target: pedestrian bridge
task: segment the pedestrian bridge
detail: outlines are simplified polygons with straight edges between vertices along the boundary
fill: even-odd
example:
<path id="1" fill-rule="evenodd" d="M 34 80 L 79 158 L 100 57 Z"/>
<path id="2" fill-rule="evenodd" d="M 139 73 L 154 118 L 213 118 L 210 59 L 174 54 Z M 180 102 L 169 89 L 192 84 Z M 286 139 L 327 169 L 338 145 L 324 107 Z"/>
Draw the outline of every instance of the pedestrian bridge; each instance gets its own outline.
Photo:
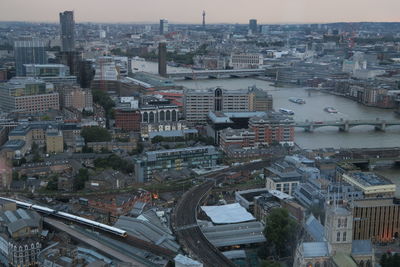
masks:
<path id="1" fill-rule="evenodd" d="M 390 126 L 396 126 L 400 125 L 400 120 L 383 120 L 379 119 L 373 120 L 344 120 L 342 119 L 334 121 L 310 121 L 306 120 L 305 122 L 296 122 L 295 127 L 299 128 L 303 128 L 306 132 L 311 132 L 318 128 L 325 127 L 337 127 L 341 131 L 347 132 L 350 128 L 358 126 L 373 126 L 376 130 L 383 131 Z"/>
<path id="2" fill-rule="evenodd" d="M 167 73 L 167 78 L 175 80 L 184 79 L 205 79 L 212 78 L 210 79 L 227 78 L 240 78 L 252 76 L 265 76 L 265 69 L 232 69 L 230 70 L 193 70 L 189 72 L 185 72 Z"/>

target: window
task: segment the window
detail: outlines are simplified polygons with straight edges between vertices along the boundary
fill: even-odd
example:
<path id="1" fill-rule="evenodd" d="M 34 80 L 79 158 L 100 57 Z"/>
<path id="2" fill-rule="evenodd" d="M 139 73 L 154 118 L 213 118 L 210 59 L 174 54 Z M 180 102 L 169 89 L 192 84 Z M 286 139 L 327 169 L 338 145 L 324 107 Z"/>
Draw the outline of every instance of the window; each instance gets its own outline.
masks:
<path id="1" fill-rule="evenodd" d="M 343 236 L 342 241 L 346 242 L 344 241 L 346 241 L 347 232 L 343 232 Z"/>
<path id="2" fill-rule="evenodd" d="M 341 241 L 340 240 L 340 232 L 337 232 L 337 242 Z"/>

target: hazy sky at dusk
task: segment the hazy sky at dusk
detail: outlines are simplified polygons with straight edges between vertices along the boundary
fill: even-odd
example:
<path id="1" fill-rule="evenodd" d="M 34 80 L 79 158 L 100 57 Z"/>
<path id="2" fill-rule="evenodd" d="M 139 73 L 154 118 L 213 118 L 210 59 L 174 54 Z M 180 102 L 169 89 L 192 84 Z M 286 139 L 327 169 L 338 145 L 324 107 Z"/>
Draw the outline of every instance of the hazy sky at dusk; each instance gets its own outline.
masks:
<path id="1" fill-rule="evenodd" d="M 161 18 L 166 18 L 173 23 L 200 23 L 202 10 L 206 10 L 206 21 L 210 23 L 248 23 L 249 18 L 256 18 L 259 23 L 314 22 L 361 21 L 400 21 L 400 0 L 200 0 L 75 0 L 0 0 L 0 21 L 35 21 L 58 22 L 58 12 L 66 10 L 74 10 L 76 22 L 157 22 Z"/>

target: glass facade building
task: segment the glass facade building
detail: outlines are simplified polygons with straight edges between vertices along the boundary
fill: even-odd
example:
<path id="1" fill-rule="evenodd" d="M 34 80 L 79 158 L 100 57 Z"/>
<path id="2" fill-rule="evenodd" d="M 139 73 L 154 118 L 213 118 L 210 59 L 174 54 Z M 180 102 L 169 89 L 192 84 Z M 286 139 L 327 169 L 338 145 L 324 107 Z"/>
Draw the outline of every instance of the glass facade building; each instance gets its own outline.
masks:
<path id="1" fill-rule="evenodd" d="M 135 164 L 135 174 L 138 182 L 143 182 L 150 181 L 156 173 L 171 170 L 180 170 L 184 168 L 203 168 L 212 167 L 216 165 L 222 154 L 213 146 L 200 146 L 198 147 L 193 147 L 146 152 L 143 158 L 136 159 Z"/>
<path id="2" fill-rule="evenodd" d="M 25 40 L 15 41 L 14 46 L 14 50 L 16 69 L 16 76 L 25 76 L 24 69 L 24 64 L 43 64 L 47 63 L 47 59 L 45 49 L 45 43 L 37 39 L 31 39 Z"/>

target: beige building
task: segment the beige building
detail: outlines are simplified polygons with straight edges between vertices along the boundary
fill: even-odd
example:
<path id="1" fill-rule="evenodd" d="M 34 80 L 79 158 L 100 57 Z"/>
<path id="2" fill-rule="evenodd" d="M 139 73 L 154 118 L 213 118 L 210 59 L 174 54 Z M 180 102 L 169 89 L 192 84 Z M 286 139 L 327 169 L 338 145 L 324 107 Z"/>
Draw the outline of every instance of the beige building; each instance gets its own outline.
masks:
<path id="1" fill-rule="evenodd" d="M 64 141 L 62 132 L 57 129 L 51 128 L 49 128 L 46 132 L 46 152 L 49 153 L 59 153 L 63 152 L 64 148 Z"/>
<path id="2" fill-rule="evenodd" d="M 386 197 L 393 197 L 396 191 L 396 185 L 391 182 L 385 178 L 372 172 L 368 172 L 352 171 L 353 172 L 343 173 L 342 176 L 342 180 L 350 184 L 355 186 L 363 191 L 365 198 Z"/>
<path id="3" fill-rule="evenodd" d="M 79 88 L 74 87 L 69 90 L 66 90 L 63 94 L 63 100 L 62 102 L 64 107 L 71 107 L 81 111 L 84 110 L 88 111 L 92 111 L 93 109 L 93 98 L 92 94 L 90 90 L 86 90 Z"/>

